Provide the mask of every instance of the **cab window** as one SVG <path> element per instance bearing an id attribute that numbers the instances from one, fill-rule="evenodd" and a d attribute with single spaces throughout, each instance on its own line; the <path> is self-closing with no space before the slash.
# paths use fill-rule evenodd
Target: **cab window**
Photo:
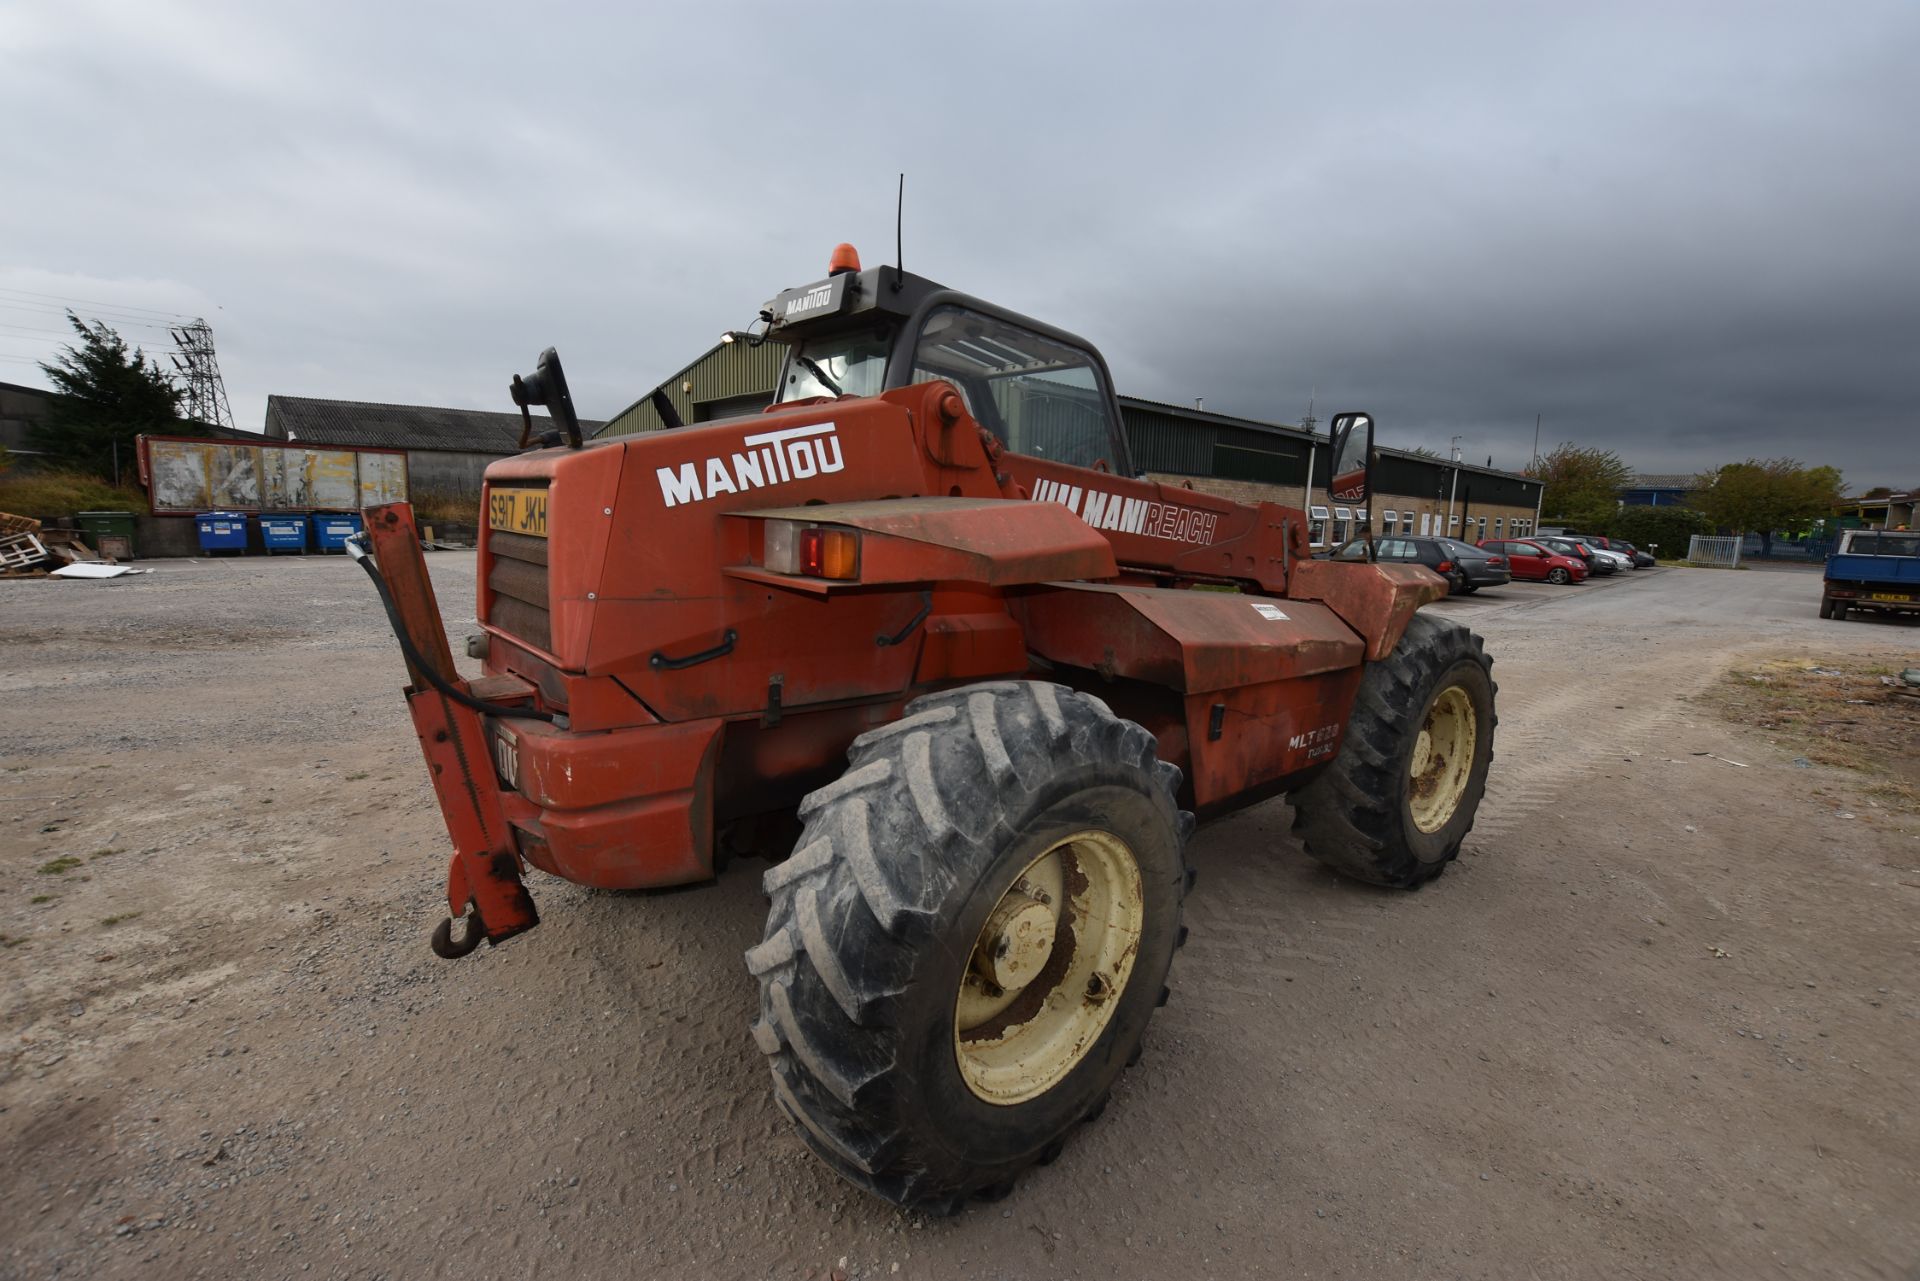
<path id="1" fill-rule="evenodd" d="M 937 307 L 928 318 L 915 349 L 911 382 L 946 380 L 960 388 L 972 414 L 1014 452 L 1075 466 L 1116 468 L 1120 462 L 1118 425 L 1111 420 L 1107 391 L 1100 369 L 1086 351 L 958 306 Z"/>
<path id="2" fill-rule="evenodd" d="M 868 331 L 816 337 L 791 348 L 784 366 L 777 400 L 783 403 L 812 397 L 875 396 L 884 389 L 889 341 L 885 331 Z"/>

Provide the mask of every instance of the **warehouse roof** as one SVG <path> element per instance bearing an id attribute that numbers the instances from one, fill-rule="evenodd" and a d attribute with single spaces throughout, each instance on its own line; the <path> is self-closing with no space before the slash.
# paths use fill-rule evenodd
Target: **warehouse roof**
<path id="1" fill-rule="evenodd" d="M 353 445 L 408 449 L 510 454 L 518 451 L 522 421 L 519 413 L 269 395 L 267 405 L 265 431 L 268 436 L 323 445 Z M 590 437 L 604 424 L 582 419 L 582 434 Z M 536 429 L 540 428 L 544 416 L 536 415 Z"/>
<path id="2" fill-rule="evenodd" d="M 1303 442 L 1313 438 L 1311 433 L 1291 424 L 1252 419 L 1220 413 L 1186 405 L 1120 394 L 1116 397 L 1122 409 L 1142 409 L 1167 415 L 1183 421 L 1235 428 L 1291 437 Z"/>
<path id="3" fill-rule="evenodd" d="M 1628 489 L 1689 490 L 1693 488 L 1694 477 L 1686 474 L 1635 474 L 1623 488 Z"/>
<path id="4" fill-rule="evenodd" d="M 1376 451 L 1379 455 L 1397 458 L 1430 465 L 1448 471 L 1454 470 L 1519 481 L 1529 484 L 1540 484 L 1539 479 L 1522 472 L 1475 464 L 1463 460 L 1457 461 L 1420 450 L 1377 445 Z"/>

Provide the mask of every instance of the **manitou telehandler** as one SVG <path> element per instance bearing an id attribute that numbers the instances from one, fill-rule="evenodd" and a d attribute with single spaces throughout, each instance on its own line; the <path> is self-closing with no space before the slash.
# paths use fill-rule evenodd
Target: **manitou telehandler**
<path id="1" fill-rule="evenodd" d="M 1491 762 L 1495 690 L 1479 638 L 1416 610 L 1446 589 L 1423 567 L 1311 558 L 1305 513 L 1151 482 L 1135 472 L 1105 362 L 1085 340 L 891 267 L 867 270 L 841 245 L 825 280 L 778 294 L 743 341 L 787 346 L 776 402 L 759 415 L 684 426 L 662 395 L 663 430 L 584 443 L 556 355 L 511 388 L 530 436 L 544 405 L 552 425 L 529 450 L 488 467 L 478 561 L 479 679 L 457 674 L 407 504 L 369 508 L 357 555 L 374 579 L 410 668 L 407 700 L 455 848 L 435 951 L 453 958 L 536 925 L 526 867 L 596 888 L 661 887 L 713 879 L 721 853 L 797 829 L 763 879 L 772 903 L 764 939 L 744 958 L 761 991 L 752 1037 L 771 1065 L 773 1094 L 811 1147 L 846 1179 L 895 1203 L 946 1208 L 998 1194 L 1100 1110 L 1162 1001 L 1191 877 L 1182 850 L 1195 822 L 1286 792 L 1307 851 L 1342 874 L 1409 888 L 1441 874 L 1472 824 Z M 1342 413 L 1331 430 L 1332 488 L 1342 503 L 1366 504 L 1373 422 Z"/>

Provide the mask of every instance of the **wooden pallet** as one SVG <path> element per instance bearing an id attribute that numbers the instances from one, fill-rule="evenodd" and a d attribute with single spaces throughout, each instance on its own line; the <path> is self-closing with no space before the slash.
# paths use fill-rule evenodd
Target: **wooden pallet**
<path id="1" fill-rule="evenodd" d="M 38 537 L 30 532 L 0 536 L 0 570 L 24 570 L 38 565 L 48 558 L 48 552 Z"/>

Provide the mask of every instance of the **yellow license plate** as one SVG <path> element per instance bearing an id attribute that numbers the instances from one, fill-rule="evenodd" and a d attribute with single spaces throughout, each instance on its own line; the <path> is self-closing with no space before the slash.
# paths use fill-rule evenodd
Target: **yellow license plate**
<path id="1" fill-rule="evenodd" d="M 1911 596 L 1905 594 L 1889 593 L 1873 593 L 1867 598 L 1874 601 L 1905 603 L 1913 599 Z"/>
<path id="2" fill-rule="evenodd" d="M 506 489 L 494 488 L 489 494 L 489 526 L 495 530 L 543 538 L 547 537 L 548 491 L 543 489 Z"/>

